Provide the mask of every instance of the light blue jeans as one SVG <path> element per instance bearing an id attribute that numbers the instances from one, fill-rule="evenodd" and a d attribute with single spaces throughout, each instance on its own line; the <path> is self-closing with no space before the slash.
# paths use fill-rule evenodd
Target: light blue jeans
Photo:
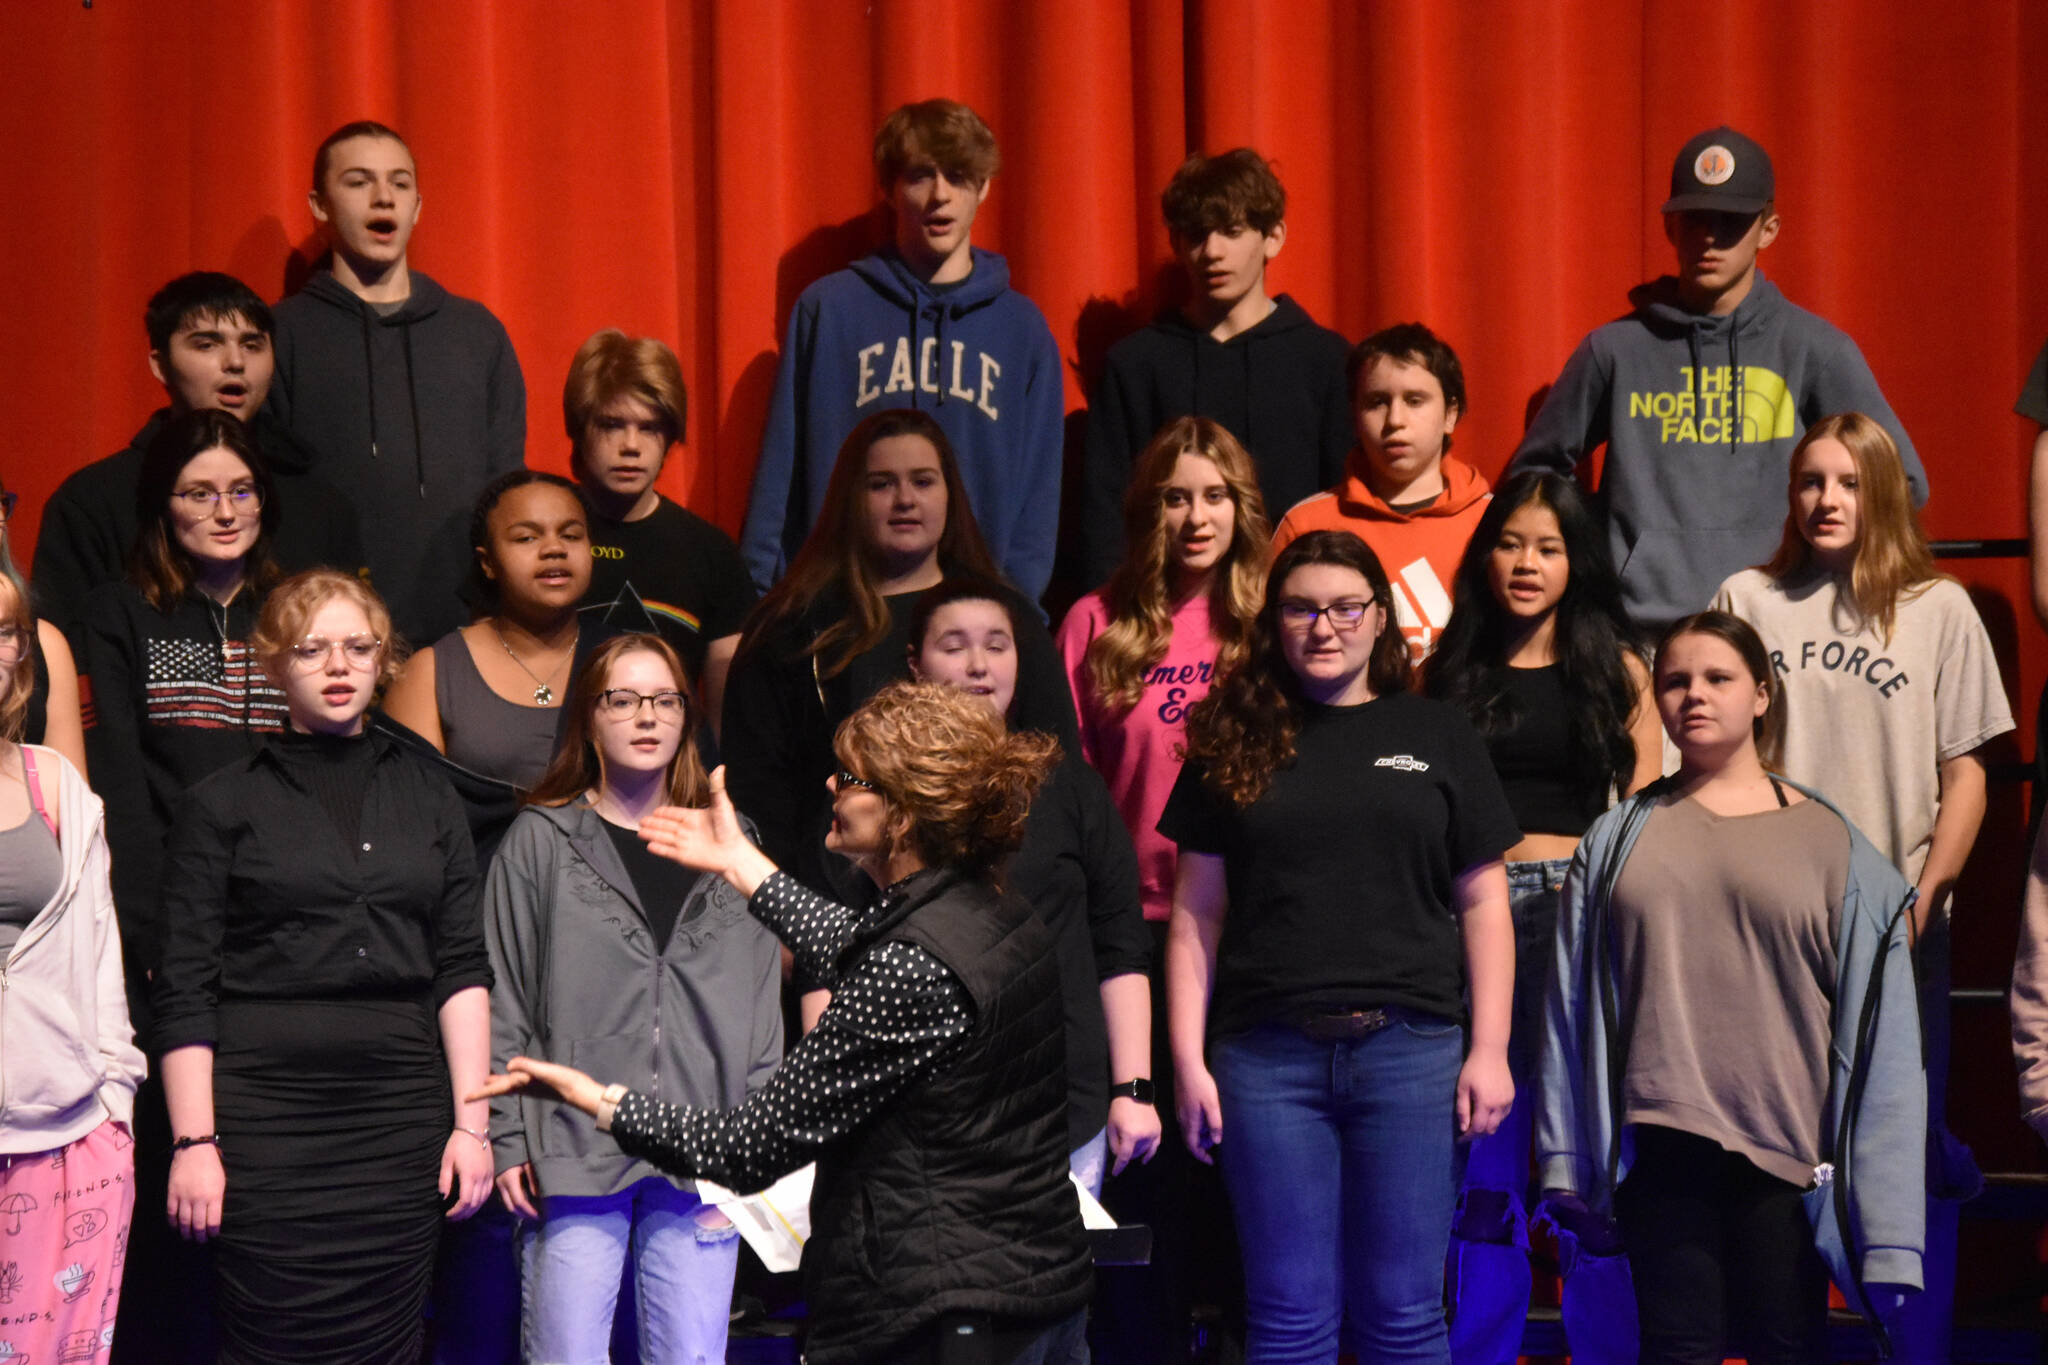
<path id="1" fill-rule="evenodd" d="M 639 1356 L 644 1365 L 720 1365 L 724 1360 L 739 1242 L 738 1231 L 720 1218 L 716 1227 L 704 1227 L 698 1216 L 716 1217 L 715 1209 L 659 1177 L 645 1179 L 615 1195 L 599 1197 L 556 1196 L 540 1200 L 541 1220 L 525 1225 L 521 1243 L 523 1277 L 522 1358 L 531 1365 L 606 1365 L 622 1270 L 631 1255 L 639 1330 Z"/>
<path id="2" fill-rule="evenodd" d="M 1569 860 L 1508 863 L 1511 908 L 1516 934 L 1516 971 L 1509 1059 L 1516 1090 L 1513 1110 L 1495 1134 L 1473 1140 L 1453 1226 L 1446 1278 L 1451 1300 L 1449 1347 L 1453 1365 L 1512 1365 L 1520 1354 L 1532 1283 L 1528 1254 L 1533 1130 L 1542 1034 L 1559 899 Z M 1579 1365 L 1631 1365 L 1638 1359 L 1636 1307 L 1627 1260 L 1612 1222 L 1581 1208 L 1548 1220 L 1557 1235 L 1563 1283 L 1562 1314 L 1572 1357 Z"/>

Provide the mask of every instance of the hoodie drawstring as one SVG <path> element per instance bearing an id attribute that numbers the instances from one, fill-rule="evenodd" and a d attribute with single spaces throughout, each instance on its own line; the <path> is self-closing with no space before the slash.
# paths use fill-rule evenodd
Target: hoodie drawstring
<path id="1" fill-rule="evenodd" d="M 370 429 L 370 448 L 373 460 L 379 458 L 377 417 L 375 395 L 374 355 L 369 320 L 369 309 L 358 304 L 358 314 L 365 358 L 367 407 Z"/>
<path id="2" fill-rule="evenodd" d="M 1729 454 L 1732 460 L 1736 452 L 1739 425 L 1743 416 L 1744 372 L 1739 361 L 1739 323 L 1732 315 L 1730 321 L 1728 347 L 1731 373 L 1729 418 L 1727 422 Z M 1761 433 L 1762 439 L 1769 439 L 1769 433 Z"/>
<path id="3" fill-rule="evenodd" d="M 404 356 L 410 415 L 415 451 L 416 476 L 420 498 L 426 498 L 424 460 L 411 339 L 411 318 L 402 318 L 399 323 Z M 369 308 L 359 305 L 358 312 L 365 358 L 366 388 L 366 405 L 370 428 L 370 448 L 373 459 L 380 458 L 373 343 Z"/>
<path id="4" fill-rule="evenodd" d="M 407 318 L 400 321 L 401 338 L 406 368 L 406 378 L 413 436 L 415 446 L 416 472 L 420 497 L 425 500 L 426 490 L 424 467 L 424 456 L 416 388 L 415 371 L 410 337 L 412 322 Z"/>
<path id="5" fill-rule="evenodd" d="M 946 377 L 946 358 L 945 325 L 950 309 L 945 300 L 938 300 L 935 305 L 934 323 L 936 382 L 938 393 L 938 405 L 943 407 L 950 386 Z"/>

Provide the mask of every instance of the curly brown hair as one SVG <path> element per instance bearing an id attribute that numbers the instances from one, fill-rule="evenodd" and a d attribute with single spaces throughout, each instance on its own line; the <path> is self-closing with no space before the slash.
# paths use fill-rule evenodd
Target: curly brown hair
<path id="1" fill-rule="evenodd" d="M 1267 577 L 1265 600 L 1248 637 L 1243 663 L 1226 673 L 1188 715 L 1185 757 L 1201 764 L 1206 785 L 1241 808 L 1250 806 L 1268 791 L 1275 772 L 1294 763 L 1305 701 L 1298 679 L 1286 660 L 1277 618 L 1281 590 L 1292 572 L 1309 565 L 1332 565 L 1353 570 L 1367 581 L 1374 601 L 1383 604 L 1382 627 L 1369 659 L 1367 680 L 1376 697 L 1409 689 L 1411 672 L 1406 646 L 1392 613 L 1390 582 L 1376 554 L 1355 533 L 1339 530 L 1312 531 L 1289 543 L 1276 559 Z"/>
<path id="2" fill-rule="evenodd" d="M 1061 756 L 1058 741 L 1040 733 L 1010 733 L 984 702 L 958 689 L 935 683 L 895 682 L 885 687 L 838 726 L 833 748 L 841 764 L 877 787 L 890 804 L 892 837 L 931 867 L 952 867 L 975 877 L 992 878 L 1000 862 L 1019 847 L 1031 804 Z"/>

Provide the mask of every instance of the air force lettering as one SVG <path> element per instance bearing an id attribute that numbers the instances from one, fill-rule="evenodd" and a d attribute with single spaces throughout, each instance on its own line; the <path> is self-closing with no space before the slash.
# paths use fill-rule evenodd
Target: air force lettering
<path id="1" fill-rule="evenodd" d="M 990 421 L 998 420 L 997 384 L 1003 370 L 1000 363 L 985 351 L 976 351 L 970 361 L 969 348 L 961 340 L 949 340 L 950 364 L 943 390 L 937 356 L 940 339 L 928 335 L 921 340 L 913 379 L 911 338 L 899 335 L 892 344 L 880 341 L 861 347 L 857 354 L 854 406 L 859 409 L 907 404 L 914 394 L 955 398 L 974 405 Z M 880 379 L 885 354 L 889 356 L 885 379 Z"/>

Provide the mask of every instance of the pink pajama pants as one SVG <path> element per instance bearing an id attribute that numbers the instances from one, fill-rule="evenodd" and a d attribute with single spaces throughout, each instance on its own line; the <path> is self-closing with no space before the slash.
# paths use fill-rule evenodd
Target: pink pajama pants
<path id="1" fill-rule="evenodd" d="M 132 1136 L 124 1126 L 108 1120 L 79 1140 L 56 1150 L 0 1158 L 0 1361 L 22 1358 L 34 1365 L 89 1365 L 102 1360 L 112 1341 L 134 1196 Z"/>

